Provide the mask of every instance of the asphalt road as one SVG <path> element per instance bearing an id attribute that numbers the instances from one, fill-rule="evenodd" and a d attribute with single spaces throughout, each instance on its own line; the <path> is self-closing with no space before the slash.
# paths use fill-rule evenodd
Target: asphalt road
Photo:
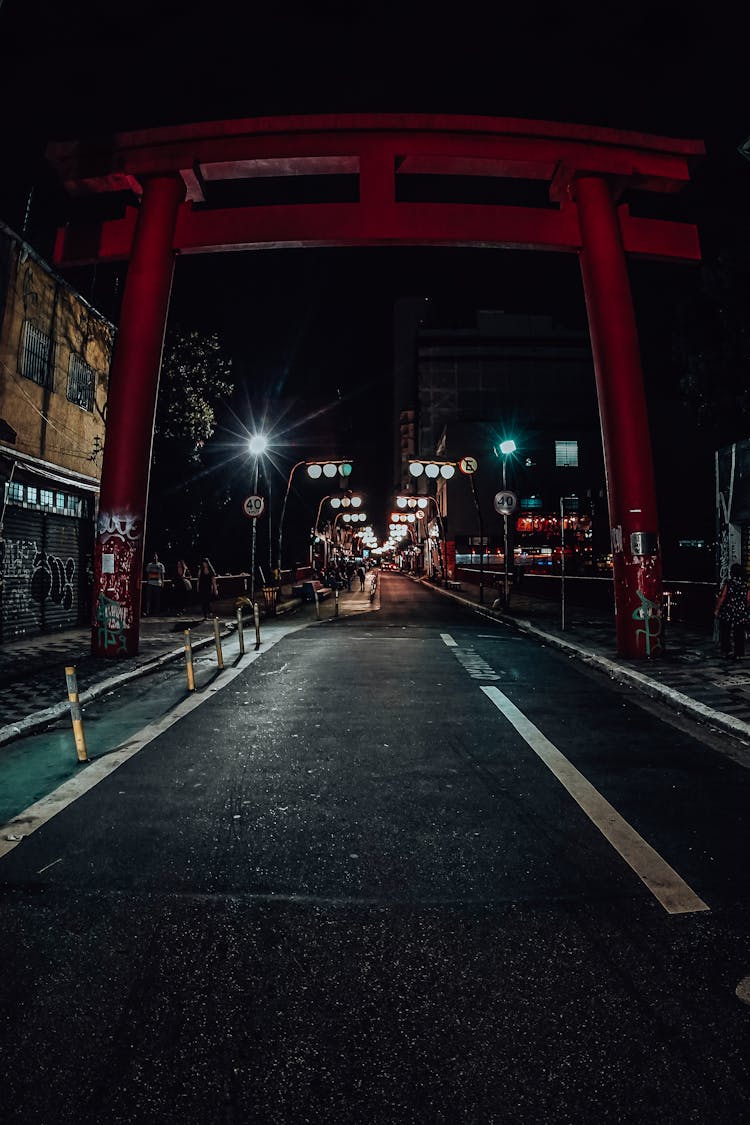
<path id="1" fill-rule="evenodd" d="M 750 1010 L 734 993 L 750 969 L 749 771 L 606 680 L 559 654 L 398 577 L 385 575 L 379 611 L 296 630 L 0 859 L 0 1013 L 2 1121 L 253 1123 L 740 1122 L 750 1120 Z"/>

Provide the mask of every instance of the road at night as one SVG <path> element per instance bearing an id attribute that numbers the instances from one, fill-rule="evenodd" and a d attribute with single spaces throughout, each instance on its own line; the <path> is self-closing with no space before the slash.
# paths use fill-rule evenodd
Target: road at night
<path id="1" fill-rule="evenodd" d="M 747 844 L 750 771 L 717 752 L 698 727 L 685 731 L 597 672 L 396 575 L 384 574 L 379 610 L 299 628 L 0 860 L 3 906 L 0 1047 L 4 1061 L 3 1121 L 84 1122 L 414 1122 L 738 1121 L 750 1118 L 750 1013 L 734 991 L 750 971 Z"/>

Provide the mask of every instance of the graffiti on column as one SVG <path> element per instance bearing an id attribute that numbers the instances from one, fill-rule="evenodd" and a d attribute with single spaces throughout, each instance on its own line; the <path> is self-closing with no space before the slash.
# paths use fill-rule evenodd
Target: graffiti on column
<path id="1" fill-rule="evenodd" d="M 132 589 L 133 575 L 138 576 L 140 569 L 140 556 L 143 522 L 141 518 L 130 514 L 100 512 L 97 525 L 100 548 L 101 569 L 99 580 L 99 591 L 95 609 L 95 617 L 100 645 L 105 648 L 117 647 L 119 651 L 125 651 L 125 633 L 133 624 L 133 600 Z"/>
<path id="2" fill-rule="evenodd" d="M 126 607 L 100 593 L 98 599 L 95 612 L 99 645 L 104 648 L 116 647 L 119 651 L 125 653 L 127 650 L 126 635 L 125 631 L 129 620 Z"/>
<path id="3" fill-rule="evenodd" d="M 641 604 L 632 613 L 633 620 L 643 622 L 643 628 L 636 629 L 636 639 L 643 635 L 646 655 L 650 656 L 655 652 L 661 649 L 661 633 L 662 623 L 660 607 L 644 595 L 642 591 L 636 591 Z"/>

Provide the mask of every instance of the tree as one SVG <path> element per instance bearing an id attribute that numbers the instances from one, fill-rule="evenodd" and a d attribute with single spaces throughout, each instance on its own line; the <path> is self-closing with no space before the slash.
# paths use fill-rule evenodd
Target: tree
<path id="1" fill-rule="evenodd" d="M 233 393 L 232 360 L 224 354 L 216 334 L 204 335 L 197 331 L 184 332 L 176 328 L 169 333 L 165 344 L 155 425 L 147 533 L 151 544 L 167 556 L 197 561 L 196 555 L 207 553 L 206 543 L 215 541 L 213 533 L 218 519 L 229 502 L 229 492 L 209 467 L 208 448 L 217 426 L 217 412 Z"/>

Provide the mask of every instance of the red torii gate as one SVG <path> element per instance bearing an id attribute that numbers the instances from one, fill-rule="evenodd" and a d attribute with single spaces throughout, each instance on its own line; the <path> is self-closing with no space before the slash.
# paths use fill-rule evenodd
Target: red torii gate
<path id="1" fill-rule="evenodd" d="M 129 193 L 122 218 L 74 225 L 59 231 L 54 260 L 62 266 L 129 258 L 111 375 L 94 567 L 93 652 L 109 657 L 131 656 L 138 652 L 141 581 L 151 446 L 161 358 L 175 255 L 275 247 L 430 245 L 558 250 L 579 255 L 591 337 L 604 449 L 613 555 L 617 648 L 626 657 L 649 657 L 660 651 L 661 564 L 651 449 L 636 328 L 625 255 L 696 262 L 700 256 L 697 230 L 690 224 L 634 217 L 620 199 L 624 191 L 677 192 L 689 181 L 689 161 L 705 152 L 702 143 L 603 128 L 493 117 L 369 114 L 265 118 L 205 123 L 120 134 L 101 142 L 51 144 L 47 154 L 71 194 Z M 474 177 L 548 182 L 550 207 L 398 201 L 399 178 L 408 175 Z M 308 175 L 358 177 L 358 202 L 323 202 L 211 208 L 211 185 L 221 181 Z"/>

